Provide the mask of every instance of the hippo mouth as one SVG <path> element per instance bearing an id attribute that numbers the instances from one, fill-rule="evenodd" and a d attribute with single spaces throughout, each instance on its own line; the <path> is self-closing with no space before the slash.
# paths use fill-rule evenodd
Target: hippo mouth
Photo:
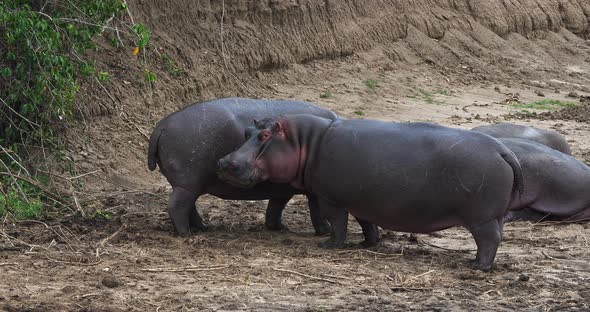
<path id="1" fill-rule="evenodd" d="M 231 174 L 224 171 L 218 171 L 217 174 L 219 179 L 233 186 L 243 188 L 252 188 L 258 183 L 251 176 L 247 178 L 249 179 L 245 179 L 239 178 Z"/>

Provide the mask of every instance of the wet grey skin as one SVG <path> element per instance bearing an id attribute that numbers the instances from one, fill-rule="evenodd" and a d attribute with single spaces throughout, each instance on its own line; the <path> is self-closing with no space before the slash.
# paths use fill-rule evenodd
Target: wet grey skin
<path id="1" fill-rule="evenodd" d="M 505 214 L 512 202 L 523 190 L 523 176 L 517 157 L 507 147 L 491 136 L 473 131 L 454 129 L 426 123 L 395 123 L 370 120 L 331 120 L 311 115 L 289 115 L 279 119 L 266 129 L 260 130 L 238 149 L 220 160 L 226 176 L 245 185 L 255 185 L 266 182 L 285 183 L 317 195 L 320 209 L 332 226 L 332 236 L 320 246 L 327 248 L 341 248 L 346 240 L 348 212 L 359 220 L 366 240 L 373 240 L 377 225 L 392 230 L 419 233 L 428 233 L 456 226 L 463 226 L 471 232 L 478 246 L 475 262 L 477 268 L 488 272 L 491 268 L 501 240 Z"/>
<path id="2" fill-rule="evenodd" d="M 590 220 L 590 168 L 575 158 L 544 145 L 524 139 L 498 139 L 517 156 L 521 165 L 524 179 L 524 193 L 511 203 L 510 210 L 505 218 L 505 222 L 520 221 L 530 221 L 534 222 L 547 221 L 555 221 L 578 222 Z"/>
<path id="3" fill-rule="evenodd" d="M 282 211 L 289 200 L 296 194 L 307 194 L 311 219 L 317 235 L 329 233 L 329 226 L 324 219 L 320 217 L 316 199 L 313 195 L 292 187 L 287 184 L 263 183 L 248 189 L 240 188 L 219 180 L 216 174 L 218 160 L 239 147 L 244 141 L 247 128 L 253 126 L 253 119 L 274 118 L 285 114 L 304 113 L 335 120 L 337 116 L 332 112 L 307 102 L 264 100 L 241 98 L 224 98 L 191 105 L 164 118 L 155 126 L 150 138 L 148 152 L 148 168 L 154 171 L 157 165 L 172 187 L 172 192 L 169 199 L 167 210 L 176 231 L 181 237 L 207 228 L 196 208 L 195 202 L 202 194 L 211 194 L 223 199 L 246 200 L 269 200 L 265 221 L 266 227 L 272 230 L 280 230 L 286 228 L 281 221 Z"/>
<path id="4" fill-rule="evenodd" d="M 496 138 L 516 138 L 525 139 L 539 143 L 554 149 L 568 155 L 571 155 L 571 149 L 564 136 L 557 132 L 552 130 L 536 128 L 534 127 L 519 125 L 508 123 L 499 123 L 497 124 L 482 126 L 473 128 L 472 131 L 476 131 L 487 134 Z"/>

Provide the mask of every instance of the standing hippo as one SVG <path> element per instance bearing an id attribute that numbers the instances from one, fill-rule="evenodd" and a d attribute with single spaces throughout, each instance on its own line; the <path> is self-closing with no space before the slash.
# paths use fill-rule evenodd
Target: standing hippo
<path id="1" fill-rule="evenodd" d="M 524 194 L 510 204 L 510 211 L 505 218 L 505 222 L 524 220 L 536 222 L 544 220 L 555 220 L 576 222 L 590 219 L 590 168 L 575 158 L 538 143 L 522 139 L 498 139 L 517 156 L 521 165 L 524 178 Z"/>
<path id="2" fill-rule="evenodd" d="M 282 211 L 294 194 L 301 194 L 302 191 L 285 184 L 264 183 L 247 190 L 229 185 L 216 178 L 217 160 L 240 146 L 245 140 L 246 129 L 255 118 L 274 117 L 291 113 L 305 113 L 334 120 L 338 117 L 330 111 L 305 102 L 290 101 L 261 100 L 241 98 L 225 98 L 191 105 L 164 118 L 156 126 L 150 137 L 148 152 L 148 168 L 154 171 L 156 163 L 173 188 L 168 204 L 168 213 L 178 234 L 182 236 L 190 235 L 191 230 L 205 230 L 206 226 L 196 209 L 195 203 L 200 195 L 208 193 L 223 199 L 254 200 L 269 199 L 265 225 L 272 230 L 284 229 L 281 220 Z M 318 235 L 329 232 L 329 227 L 323 218 L 319 217 L 315 197 L 307 194 L 313 226 Z"/>
<path id="3" fill-rule="evenodd" d="M 332 237 L 321 245 L 327 248 L 343 247 L 347 231 L 348 212 L 359 219 L 366 241 L 374 238 L 377 225 L 387 229 L 409 232 L 428 233 L 459 225 L 465 226 L 472 234 L 477 244 L 476 266 L 483 271 L 490 270 L 502 236 L 504 216 L 516 191 L 523 190 L 521 167 L 515 155 L 497 140 L 485 134 L 424 123 L 395 123 L 370 120 L 333 120 L 307 115 L 289 115 L 278 119 L 271 127 L 261 130 L 237 150 L 219 161 L 219 176 L 227 181 L 247 187 L 266 181 L 289 184 L 317 195 L 320 208 L 332 226 Z"/>
<path id="4" fill-rule="evenodd" d="M 547 146 L 568 155 L 571 155 L 571 149 L 564 136 L 555 131 L 526 126 L 507 123 L 499 123 L 493 125 L 481 126 L 473 128 L 472 131 L 476 131 L 487 134 L 496 138 L 517 138 L 530 140 Z"/>

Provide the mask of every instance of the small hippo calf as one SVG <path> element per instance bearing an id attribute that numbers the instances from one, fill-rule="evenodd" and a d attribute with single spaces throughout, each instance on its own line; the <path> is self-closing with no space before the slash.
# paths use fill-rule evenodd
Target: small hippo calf
<path id="1" fill-rule="evenodd" d="M 536 222 L 544 220 L 553 220 L 577 222 L 590 220 L 590 168 L 575 158 L 541 144 L 522 139 L 509 139 L 499 139 L 503 144 L 515 153 L 521 165 L 524 178 L 524 193 L 511 203 L 510 212 L 506 215 L 505 222 L 526 220 Z"/>
<path id="2" fill-rule="evenodd" d="M 370 120 L 331 120 L 311 115 L 288 115 L 279 119 L 271 126 L 256 133 L 237 150 L 219 161 L 220 177 L 246 187 L 267 181 L 289 184 L 296 188 L 312 192 L 318 197 L 320 208 L 332 226 L 332 237 L 321 245 L 327 248 L 343 247 L 346 238 L 348 213 L 356 217 L 363 229 L 366 241 L 374 240 L 378 231 L 376 225 L 393 230 L 420 233 L 428 233 L 459 225 L 466 227 L 472 234 L 477 244 L 476 267 L 487 272 L 491 269 L 502 235 L 504 216 L 516 192 L 523 189 L 521 167 L 514 153 L 496 139 L 481 133 L 424 123 L 395 123 Z"/>
<path id="3" fill-rule="evenodd" d="M 283 114 L 304 113 L 335 120 L 337 116 L 332 112 L 306 102 L 263 100 L 240 98 L 225 98 L 191 105 L 164 118 L 156 126 L 150 137 L 148 155 L 148 168 L 154 171 L 156 163 L 173 188 L 168 204 L 168 213 L 178 234 L 182 236 L 190 235 L 191 230 L 205 230 L 206 226 L 196 209 L 195 203 L 200 195 L 208 193 L 223 199 L 256 200 L 269 199 L 265 225 L 272 230 L 282 229 L 281 214 L 285 206 L 292 196 L 303 192 L 286 184 L 264 183 L 248 190 L 232 186 L 217 179 L 216 172 L 218 159 L 239 147 L 245 140 L 245 132 L 255 118 L 261 119 L 267 117 L 275 118 Z M 329 225 L 320 217 L 315 198 L 307 194 L 312 222 L 317 235 L 329 233 Z"/>
<path id="4" fill-rule="evenodd" d="M 498 124 L 475 127 L 471 130 L 487 134 L 496 138 L 517 138 L 530 140 L 547 146 L 568 155 L 571 155 L 571 149 L 564 136 L 555 131 L 526 126 L 507 123 L 498 123 Z"/>

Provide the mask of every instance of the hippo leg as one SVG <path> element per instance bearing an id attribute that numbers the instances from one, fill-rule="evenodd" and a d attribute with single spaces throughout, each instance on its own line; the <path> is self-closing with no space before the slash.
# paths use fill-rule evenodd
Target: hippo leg
<path id="1" fill-rule="evenodd" d="M 381 240 L 381 234 L 378 227 L 371 223 L 355 217 L 362 229 L 365 240 L 360 243 L 360 247 L 366 248 L 376 246 Z"/>
<path id="2" fill-rule="evenodd" d="M 503 227 L 503 217 L 491 220 L 482 224 L 468 227 L 468 228 L 475 240 L 477 247 L 477 251 L 475 261 L 475 267 L 480 270 L 487 272 L 492 269 L 493 262 L 502 237 L 501 231 Z"/>
<path id="3" fill-rule="evenodd" d="M 282 217 L 282 213 L 288 202 L 292 197 L 285 197 L 287 198 L 275 199 L 269 199 L 265 217 L 265 224 L 266 228 L 272 231 L 277 231 L 288 230 L 287 226 L 283 224 L 281 219 Z"/>
<path id="4" fill-rule="evenodd" d="M 192 218 L 195 217 L 194 221 L 198 221 L 200 217 L 196 211 L 195 206 L 196 197 L 195 192 L 189 192 L 184 188 L 176 186 L 176 187 L 173 186 L 169 201 L 167 210 L 175 229 L 179 236 L 187 236 L 191 234 L 190 227 Z M 193 210 L 196 215 L 193 215 Z"/>
<path id="5" fill-rule="evenodd" d="M 310 211 L 310 216 L 312 224 L 315 230 L 315 236 L 323 236 L 331 233 L 331 229 L 329 222 L 322 216 L 319 205 L 317 196 L 310 194 L 307 195 L 309 209 Z"/>
<path id="6" fill-rule="evenodd" d="M 348 214 L 347 210 L 338 208 L 334 205 L 325 201 L 320 199 L 318 202 L 319 206 L 321 209 L 321 215 L 327 219 L 330 224 L 332 229 L 331 236 L 329 239 L 321 243 L 320 242 L 320 247 L 328 249 L 334 249 L 343 247 L 346 239 L 348 222 Z"/>

